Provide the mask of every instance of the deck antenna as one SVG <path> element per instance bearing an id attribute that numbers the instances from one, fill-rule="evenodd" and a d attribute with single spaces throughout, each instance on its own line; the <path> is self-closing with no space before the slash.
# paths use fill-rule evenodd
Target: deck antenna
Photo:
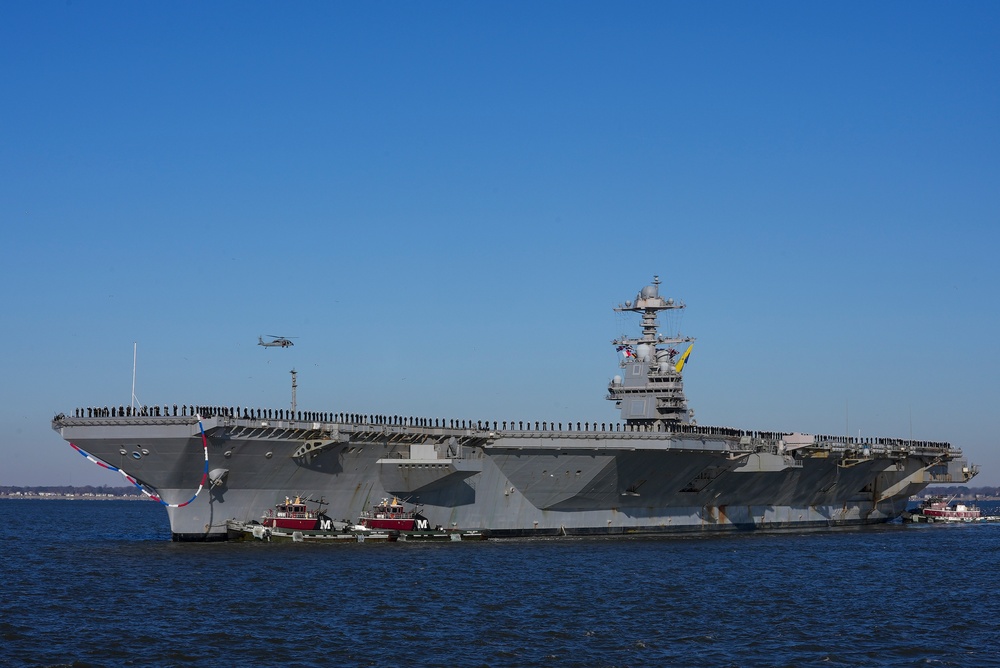
<path id="1" fill-rule="evenodd" d="M 292 377 L 291 390 L 292 390 L 291 409 L 292 414 L 294 415 L 296 408 L 297 403 L 296 401 L 297 379 L 297 371 L 293 368 L 290 372 Z"/>
<path id="2" fill-rule="evenodd" d="M 137 400 L 135 393 L 136 365 L 137 353 L 137 343 L 133 341 L 133 363 L 132 386 L 131 401 L 130 406 L 134 411 Z"/>
<path id="3" fill-rule="evenodd" d="M 849 443 L 850 440 L 849 417 L 849 399 L 845 399 L 845 435 Z"/>
<path id="4" fill-rule="evenodd" d="M 909 407 L 909 439 L 911 446 L 913 441 L 912 430 L 912 404 Z"/>

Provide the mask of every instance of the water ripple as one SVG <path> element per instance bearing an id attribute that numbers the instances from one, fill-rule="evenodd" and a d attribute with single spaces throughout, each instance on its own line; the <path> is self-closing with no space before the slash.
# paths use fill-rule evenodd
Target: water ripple
<path id="1" fill-rule="evenodd" d="M 157 504 L 140 502 L 0 501 L 0 540 L 7 577 L 0 602 L 0 665 L 81 666 L 174 666 L 247 664 L 269 666 L 690 666 L 1000 666 L 995 650 L 1000 607 L 988 586 L 1000 548 L 1000 526 L 918 527 L 889 526 L 855 531 L 617 540 L 517 540 L 455 545 L 349 545 L 177 544 L 170 542 L 164 514 Z"/>

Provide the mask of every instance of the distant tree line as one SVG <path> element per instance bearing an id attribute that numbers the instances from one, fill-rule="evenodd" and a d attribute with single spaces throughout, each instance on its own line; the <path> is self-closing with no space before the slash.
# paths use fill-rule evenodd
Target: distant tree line
<path id="1" fill-rule="evenodd" d="M 127 498 L 139 497 L 143 496 L 142 492 L 134 486 L 111 487 L 106 485 L 98 486 L 78 486 L 58 485 L 56 486 L 0 486 L 0 495 L 37 495 L 41 494 L 70 495 L 78 496 L 88 494 Z"/>

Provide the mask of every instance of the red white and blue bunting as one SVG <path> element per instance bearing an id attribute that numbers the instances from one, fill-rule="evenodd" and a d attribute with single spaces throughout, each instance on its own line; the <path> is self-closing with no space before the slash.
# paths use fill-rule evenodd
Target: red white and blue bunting
<path id="1" fill-rule="evenodd" d="M 183 503 L 175 504 L 166 503 L 160 496 L 148 490 L 145 485 L 119 468 L 101 461 L 85 451 L 70 441 L 69 445 L 87 459 L 101 467 L 113 471 L 117 471 L 128 481 L 150 498 L 159 502 L 166 507 L 180 508 L 188 505 L 198 497 L 207 482 L 209 471 L 209 459 L 207 438 L 200 417 L 198 423 L 201 435 L 204 454 L 204 469 L 201 481 L 197 490 L 191 498 Z"/>

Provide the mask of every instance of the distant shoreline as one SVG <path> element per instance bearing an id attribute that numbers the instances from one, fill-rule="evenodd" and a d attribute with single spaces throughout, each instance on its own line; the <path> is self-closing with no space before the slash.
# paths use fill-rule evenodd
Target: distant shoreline
<path id="1" fill-rule="evenodd" d="M 152 500 L 135 487 L 82 486 L 84 487 L 64 486 L 0 486 L 0 499 L 32 500 Z"/>

